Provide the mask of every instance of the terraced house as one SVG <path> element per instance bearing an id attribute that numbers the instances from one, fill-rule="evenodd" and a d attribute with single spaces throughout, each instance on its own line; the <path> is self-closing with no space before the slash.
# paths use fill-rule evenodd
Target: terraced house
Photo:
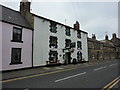
<path id="1" fill-rule="evenodd" d="M 69 64 L 73 62 L 73 60 L 76 60 L 78 62 L 84 61 L 88 61 L 88 57 L 87 40 L 87 36 L 88 36 L 87 32 L 80 30 L 80 27 L 79 22 L 77 22 L 74 24 L 74 28 L 71 27 L 55 21 L 53 20 L 48 19 L 32 13 L 30 11 L 30 6 L 31 2 L 25 0 L 22 0 L 21 4 L 20 2 L 20 11 L 22 15 L 26 18 L 33 28 L 34 30 L 33 47 L 33 67 L 47 65 L 51 64 L 55 64 L 64 63 Z"/>
<path id="2" fill-rule="evenodd" d="M 99 40 L 101 41 L 96 40 L 96 36 L 94 35 L 93 34 L 92 38 L 88 38 L 88 51 L 89 61 L 104 60 L 109 60 L 120 59 L 120 46 L 119 42 L 120 44 L 120 39 L 118 38 L 117 37 L 115 33 L 114 32 L 112 38 L 110 41 L 108 35 L 106 35 L 104 40 Z"/>
<path id="3" fill-rule="evenodd" d="M 28 68 L 32 66 L 32 34 L 33 30 L 29 24 L 20 13 L 20 12 L 13 10 L 9 8 L 5 7 L 1 5 L 0 4 L 0 8 L 2 12 L 0 14 L 2 17 L 1 19 L 0 17 L 0 26 L 2 27 L 0 31 L 0 32 L 2 39 L 0 42 L 0 46 L 2 47 L 1 52 L 2 50 L 2 62 L 0 63 L 2 67 L 0 67 L 0 71 L 13 70 L 15 69 Z"/>

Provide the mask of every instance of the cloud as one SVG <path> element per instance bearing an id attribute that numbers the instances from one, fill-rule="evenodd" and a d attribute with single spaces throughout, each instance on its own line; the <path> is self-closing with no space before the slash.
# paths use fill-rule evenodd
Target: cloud
<path id="1" fill-rule="evenodd" d="M 33 12 L 41 16 L 46 17 L 48 18 L 70 26 L 73 26 L 76 20 L 80 22 L 81 26 L 81 30 L 82 29 L 88 32 L 90 37 L 91 37 L 92 32 L 93 33 L 97 34 L 99 40 L 100 39 L 104 39 L 105 32 L 107 32 L 110 37 L 113 32 L 117 33 L 118 31 L 118 15 L 118 3 L 116 2 L 53 2 L 55 3 L 51 2 L 36 2 L 32 0 L 32 8 L 31 6 L 32 12 Z M 4 3 L 4 5 L 6 5 L 15 9 L 19 10 L 19 2 L 17 2 L 17 4 L 10 2 L 12 3 Z M 65 23 L 65 19 L 66 19 L 66 23 Z"/>

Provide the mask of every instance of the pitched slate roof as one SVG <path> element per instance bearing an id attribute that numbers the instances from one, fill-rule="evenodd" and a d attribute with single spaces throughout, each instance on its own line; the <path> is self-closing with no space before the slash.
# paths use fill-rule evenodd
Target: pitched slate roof
<path id="1" fill-rule="evenodd" d="M 7 7 L 0 5 L 0 9 L 2 9 L 2 12 L 0 12 L 0 15 L 2 15 L 2 18 L 0 18 L 1 21 L 9 23 L 23 27 L 29 28 L 32 29 L 31 26 L 29 24 L 26 19 L 20 14 L 20 12 L 16 11 Z M 2 13 L 2 14 L 1 14 Z"/>

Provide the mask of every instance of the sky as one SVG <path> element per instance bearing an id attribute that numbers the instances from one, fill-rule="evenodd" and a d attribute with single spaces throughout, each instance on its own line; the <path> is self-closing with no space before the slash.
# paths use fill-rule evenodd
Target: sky
<path id="1" fill-rule="evenodd" d="M 88 32 L 88 35 L 91 39 L 92 35 L 92 34 L 96 34 L 96 36 L 98 40 L 104 40 L 106 33 L 109 37 L 110 40 L 112 37 L 112 33 L 116 33 L 118 37 L 118 4 L 117 0 L 98 0 L 100 1 L 96 0 L 97 1 L 93 0 L 92 1 L 90 0 L 89 2 L 85 0 L 84 2 L 81 0 L 82 1 L 76 0 L 73 1 L 69 0 L 58 0 L 57 2 L 53 0 L 51 2 L 47 0 L 42 1 L 40 0 L 28 0 L 32 2 L 31 5 L 31 12 L 32 12 L 40 16 L 42 16 L 53 20 L 70 26 L 73 27 L 73 25 L 77 20 L 80 24 L 80 29 L 84 31 Z M 19 11 L 19 2 L 22 0 L 9 0 L 9 2 L 6 0 L 3 1 L 5 2 L 0 2 L 0 4 L 4 5 L 5 6 L 9 7 L 15 10 Z"/>

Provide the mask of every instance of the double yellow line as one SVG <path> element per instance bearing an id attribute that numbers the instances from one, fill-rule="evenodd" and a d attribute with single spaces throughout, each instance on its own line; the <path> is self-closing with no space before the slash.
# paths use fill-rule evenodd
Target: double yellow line
<path id="1" fill-rule="evenodd" d="M 111 82 L 101 89 L 102 90 L 109 90 L 115 86 L 116 84 L 117 86 L 117 82 L 118 84 L 120 80 L 120 76 L 119 76 Z"/>

